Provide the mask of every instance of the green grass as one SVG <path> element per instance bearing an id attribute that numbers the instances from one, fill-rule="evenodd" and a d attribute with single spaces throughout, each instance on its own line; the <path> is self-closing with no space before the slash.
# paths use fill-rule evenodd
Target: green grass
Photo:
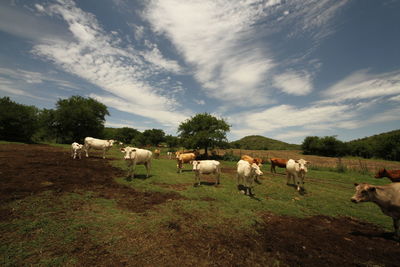
<path id="1" fill-rule="evenodd" d="M 83 240 L 86 251 L 93 251 L 93 257 L 103 254 L 101 248 L 123 258 L 143 257 L 155 249 L 153 239 L 175 235 L 174 228 L 180 226 L 183 230 L 210 229 L 217 229 L 228 222 L 232 228 L 254 232 L 254 225 L 261 220 L 260 215 L 267 212 L 290 216 L 303 217 L 318 215 L 337 216 L 348 216 L 379 225 L 387 230 L 392 231 L 392 220 L 382 213 L 374 203 L 353 204 L 349 201 L 354 192 L 354 183 L 366 182 L 374 184 L 384 184 L 389 181 L 373 179 L 372 176 L 349 171 L 342 173 L 327 170 L 313 169 L 307 174 L 305 187 L 307 194 L 301 195 L 292 187 L 286 185 L 286 178 L 283 174 L 273 175 L 269 173 L 269 164 L 263 167 L 264 177 L 261 185 L 254 186 L 255 197 L 251 198 L 238 192 L 234 173 L 222 173 L 220 186 L 204 185 L 194 187 L 194 173 L 190 171 L 177 173 L 175 160 L 153 159 L 150 179 L 143 178 L 146 172 L 144 166 L 138 165 L 135 172 L 141 179 L 128 180 L 124 177 L 118 177 L 116 181 L 141 191 L 178 192 L 184 199 L 168 201 L 143 213 L 135 213 L 118 206 L 115 200 L 96 197 L 93 192 L 87 191 L 60 194 L 50 191 L 45 192 L 1 205 L 1 209 L 10 210 L 16 215 L 10 221 L 0 221 L 1 236 L 0 241 L 0 265 L 5 266 L 38 265 L 42 266 L 75 265 L 82 262 L 79 255 Z M 127 167 L 118 148 L 114 147 L 107 154 L 107 158 L 115 158 L 111 164 L 127 172 Z M 236 162 L 220 162 L 224 168 L 235 168 Z M 191 165 L 185 165 L 185 170 L 191 170 Z M 101 259 L 106 262 L 107 253 Z M 283 169 L 278 168 L 278 172 L 283 173 Z M 69 145 L 63 145 L 64 148 L 69 149 Z"/>

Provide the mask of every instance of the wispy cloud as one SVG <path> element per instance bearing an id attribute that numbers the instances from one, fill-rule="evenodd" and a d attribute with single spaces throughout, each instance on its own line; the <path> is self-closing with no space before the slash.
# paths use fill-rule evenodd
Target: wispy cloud
<path id="1" fill-rule="evenodd" d="M 74 37 L 73 41 L 68 41 L 57 39 L 35 45 L 32 52 L 36 55 L 52 62 L 64 70 L 80 77 L 98 86 L 115 97 L 95 95 L 112 107 L 134 114 L 151 118 L 159 122 L 168 124 L 173 122 L 172 118 L 185 117 L 182 112 L 173 112 L 180 105 L 171 95 L 171 93 L 153 85 L 150 81 L 161 72 L 180 72 L 180 67 L 175 61 L 164 58 L 156 46 L 147 51 L 138 51 L 131 45 L 123 45 L 121 39 L 114 33 L 109 34 L 103 30 L 94 15 L 88 13 L 77 7 L 73 1 L 67 0 L 61 0 L 56 3 L 36 8 L 41 14 L 61 18 L 66 22 L 70 31 Z"/>
<path id="2" fill-rule="evenodd" d="M 305 72 L 300 72 L 288 71 L 288 72 L 281 74 L 276 75 L 274 78 L 274 86 L 281 89 L 284 93 L 295 95 L 306 95 L 310 93 L 313 89 L 311 78 L 309 74 Z"/>
<path id="3" fill-rule="evenodd" d="M 323 103 L 338 102 L 349 100 L 357 100 L 370 99 L 380 97 L 400 95 L 400 71 L 380 74 L 371 74 L 366 70 L 362 70 L 353 73 L 336 83 L 325 91 L 321 92 L 324 98 L 321 102 Z"/>

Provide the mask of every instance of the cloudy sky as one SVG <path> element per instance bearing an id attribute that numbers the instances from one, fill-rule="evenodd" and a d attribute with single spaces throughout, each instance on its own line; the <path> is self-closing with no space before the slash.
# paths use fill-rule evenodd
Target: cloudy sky
<path id="1" fill-rule="evenodd" d="M 154 128 L 163 130 L 168 134 L 176 135 L 178 125 L 195 114 L 206 112 L 225 120 L 232 126 L 228 137 L 231 142 L 247 135 L 260 135 L 292 143 L 301 143 L 306 136 L 337 136 L 340 140 L 347 141 L 400 128 L 400 1 L 390 0 L 294 0 L 290 1 L 280 0 L 102 0 L 90 1 L 56 0 L 46 1 L 24 0 L 1 0 L 0 8 L 0 97 L 9 96 L 13 101 L 42 108 L 55 108 L 56 101 L 75 95 L 94 98 L 108 106 L 111 115 L 106 117 L 106 127 L 131 127 L 141 131 Z"/>

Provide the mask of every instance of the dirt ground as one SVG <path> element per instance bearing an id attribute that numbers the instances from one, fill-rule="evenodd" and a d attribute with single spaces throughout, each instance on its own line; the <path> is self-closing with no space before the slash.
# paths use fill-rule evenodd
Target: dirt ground
<path id="1" fill-rule="evenodd" d="M 104 263 L 116 265 L 137 265 L 143 263 L 147 265 L 163 265 L 163 257 L 171 260 L 167 265 L 183 264 L 216 265 L 226 266 L 249 265 L 262 266 L 275 264 L 271 257 L 283 265 L 296 266 L 400 266 L 400 242 L 394 241 L 392 235 L 374 225 L 358 221 L 351 218 L 334 218 L 323 216 L 316 216 L 304 219 L 267 214 L 261 214 L 263 222 L 255 226 L 254 234 L 231 232 L 229 225 L 221 226 L 221 229 L 208 229 L 193 231 L 188 222 L 175 221 L 168 225 L 169 230 L 179 232 L 179 235 L 165 236 L 161 234 L 164 250 L 153 250 L 159 262 L 138 258 L 134 260 L 130 258 L 122 259 L 115 257 L 108 257 Z M 135 212 L 143 212 L 167 201 L 184 198 L 177 193 L 160 193 L 140 192 L 115 182 L 112 178 L 123 175 L 120 170 L 109 165 L 110 159 L 104 160 L 100 158 L 82 158 L 82 160 L 73 160 L 69 158 L 69 152 L 60 148 L 43 145 L 23 145 L 7 144 L 0 146 L 0 201 L 4 203 L 19 199 L 48 190 L 60 193 L 87 190 L 93 191 L 100 197 L 116 200 L 120 207 Z M 106 248 L 91 249 L 87 253 L 93 261 L 82 260 L 82 264 L 96 265 L 104 260 Z M 11 211 L 0 209 L 0 220 L 12 220 L 14 215 Z M 210 263 L 205 261 L 212 247 L 214 260 Z M 79 258 L 85 259 L 85 246 L 81 247 Z M 82 240 L 82 244 L 87 244 L 88 240 Z M 223 169 L 223 173 L 231 170 Z"/>

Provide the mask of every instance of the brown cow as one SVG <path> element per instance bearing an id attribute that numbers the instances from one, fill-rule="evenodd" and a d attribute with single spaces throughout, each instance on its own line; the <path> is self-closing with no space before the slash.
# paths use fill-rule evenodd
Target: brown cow
<path id="1" fill-rule="evenodd" d="M 260 168 L 261 166 L 263 162 L 264 161 L 260 158 L 254 158 L 250 156 L 246 155 L 243 155 L 241 158 L 241 160 L 244 160 L 250 163 L 251 164 L 256 163 Z"/>
<path id="2" fill-rule="evenodd" d="M 182 173 L 183 163 L 189 163 L 191 164 L 196 158 L 196 154 L 194 153 L 184 153 L 176 152 L 176 156 L 177 162 L 178 173 Z"/>
<path id="3" fill-rule="evenodd" d="M 400 182 L 400 170 L 387 170 L 384 168 L 382 169 L 380 169 L 375 176 L 375 178 L 381 178 L 385 177 L 389 178 L 392 182 Z"/>
<path id="4" fill-rule="evenodd" d="M 277 166 L 282 168 L 286 168 L 287 161 L 286 159 L 278 158 L 270 158 L 271 166 L 271 170 L 270 168 L 271 173 L 276 173 L 276 171 L 275 167 Z"/>
<path id="5" fill-rule="evenodd" d="M 370 201 L 378 205 L 384 214 L 388 216 L 392 217 L 393 221 L 395 238 L 399 239 L 400 211 L 400 183 L 391 183 L 387 185 L 379 186 L 372 185 L 365 183 L 355 184 L 356 188 L 355 187 L 356 193 L 350 200 L 355 203 L 364 202 Z"/>

